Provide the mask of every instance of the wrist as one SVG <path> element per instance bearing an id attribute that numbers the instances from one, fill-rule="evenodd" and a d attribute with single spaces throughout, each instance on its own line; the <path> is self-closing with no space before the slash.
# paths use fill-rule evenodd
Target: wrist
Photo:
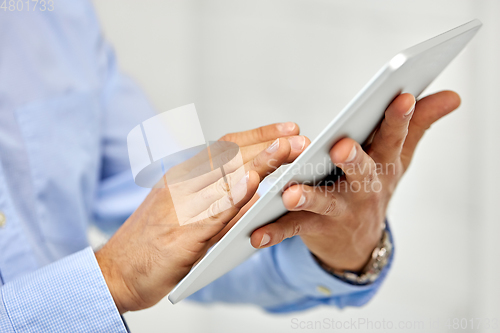
<path id="1" fill-rule="evenodd" d="M 392 239 L 388 230 L 384 230 L 380 239 L 376 247 L 374 248 L 368 261 L 362 269 L 358 271 L 344 270 L 336 270 L 326 265 L 316 257 L 315 257 L 318 263 L 322 268 L 336 277 L 350 284 L 361 285 L 372 283 L 377 280 L 385 267 L 389 264 L 393 249 Z"/>
<path id="2" fill-rule="evenodd" d="M 128 289 L 119 271 L 117 270 L 116 265 L 113 264 L 113 260 L 106 255 L 102 249 L 94 253 L 96 258 L 102 274 L 107 285 L 109 291 L 118 310 L 120 314 L 122 314 L 128 311 L 130 307 L 126 305 L 128 302 L 124 301 L 123 298 L 126 294 L 126 289 Z"/>
<path id="3" fill-rule="evenodd" d="M 338 251 L 332 256 L 330 252 L 320 253 L 313 253 L 316 258 L 324 267 L 328 267 L 332 271 L 340 271 L 361 272 L 370 260 L 374 249 L 376 248 L 379 243 L 383 233 L 384 229 L 380 228 L 376 228 L 378 229 L 365 234 L 363 238 L 352 239 L 347 245 L 342 247 L 342 251 Z"/>

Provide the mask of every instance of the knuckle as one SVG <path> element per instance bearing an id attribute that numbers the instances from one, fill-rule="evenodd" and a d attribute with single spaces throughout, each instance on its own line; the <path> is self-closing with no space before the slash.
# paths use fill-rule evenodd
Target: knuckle
<path id="1" fill-rule="evenodd" d="M 364 182 L 369 185 L 373 183 L 377 178 L 377 176 L 375 172 L 373 171 L 371 171 L 365 175 L 363 179 L 363 183 Z"/>
<path id="2" fill-rule="evenodd" d="M 234 174 L 232 173 L 227 173 L 225 176 L 225 181 L 223 176 L 223 178 L 221 178 L 227 186 L 226 187 L 227 192 L 231 191 L 230 190 L 230 188 L 233 183 L 234 178 Z"/>
<path id="3" fill-rule="evenodd" d="M 207 218 L 206 218 L 208 223 L 211 224 L 217 220 L 218 218 L 217 214 L 216 214 L 214 209 L 212 205 L 208 208 L 207 213 Z"/>
<path id="4" fill-rule="evenodd" d="M 301 231 L 302 226 L 301 225 L 299 222 L 296 222 L 293 227 L 293 229 L 291 237 L 293 237 L 299 235 Z"/>
<path id="5" fill-rule="evenodd" d="M 208 215 L 207 219 L 208 219 L 210 223 L 215 222 L 216 222 L 220 219 L 222 212 L 220 205 L 220 200 L 216 201 L 210 205 L 207 211 Z"/>
<path id="6" fill-rule="evenodd" d="M 234 142 L 234 140 L 235 134 L 233 133 L 228 133 L 226 134 L 219 139 L 219 141 L 229 141 Z"/>
<path id="7" fill-rule="evenodd" d="M 322 215 L 330 215 L 335 211 L 337 206 L 337 201 L 336 199 L 332 194 L 331 197 L 327 205 L 324 209 L 322 213 Z"/>
<path id="8" fill-rule="evenodd" d="M 260 155 L 259 155 L 252 159 L 251 164 L 251 169 L 255 170 L 259 170 L 260 169 L 262 165 L 262 161 Z"/>
<path id="9" fill-rule="evenodd" d="M 287 235 L 288 231 L 286 230 L 282 232 L 279 236 L 278 238 L 277 236 L 278 242 L 276 243 L 280 243 L 287 238 L 288 238 Z"/>
<path id="10" fill-rule="evenodd" d="M 206 221 L 211 225 L 218 223 L 220 219 L 221 213 L 213 213 L 209 212 L 208 217 L 207 215 Z"/>
<path id="11" fill-rule="evenodd" d="M 280 227 L 281 231 L 280 234 L 278 238 L 280 243 L 281 242 L 286 239 L 299 235 L 302 229 L 302 226 L 300 222 L 295 220 L 294 221 L 290 221 L 290 223 L 286 223 L 281 229 Z"/>
<path id="12" fill-rule="evenodd" d="M 226 195 L 229 193 L 230 189 L 228 183 L 224 178 L 224 176 L 217 180 L 216 187 L 217 192 L 221 195 Z M 228 176 L 230 175 L 226 175 L 226 179 Z"/>
<path id="13" fill-rule="evenodd" d="M 260 127 L 256 129 L 255 133 L 256 139 L 260 141 L 264 141 L 265 136 L 265 132 L 264 127 Z"/>

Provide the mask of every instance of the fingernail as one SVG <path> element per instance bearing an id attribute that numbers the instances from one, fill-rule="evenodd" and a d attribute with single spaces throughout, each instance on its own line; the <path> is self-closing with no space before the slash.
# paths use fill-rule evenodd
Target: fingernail
<path id="1" fill-rule="evenodd" d="M 412 106 L 405 114 L 405 116 L 407 116 L 411 114 L 414 110 L 415 109 L 416 101 L 415 101 Z"/>
<path id="2" fill-rule="evenodd" d="M 265 150 L 269 153 L 273 153 L 278 150 L 279 146 L 279 139 L 277 139 Z"/>
<path id="3" fill-rule="evenodd" d="M 299 208 L 305 203 L 306 199 L 305 195 L 302 193 L 298 203 L 297 204 L 294 208 Z"/>
<path id="4" fill-rule="evenodd" d="M 263 236 L 260 244 L 259 247 L 262 247 L 269 243 L 271 239 L 269 235 L 268 234 L 264 234 Z"/>
<path id="5" fill-rule="evenodd" d="M 347 158 L 344 163 L 348 163 L 353 161 L 355 159 L 357 152 L 356 146 L 354 145 L 351 150 Z"/>
<path id="6" fill-rule="evenodd" d="M 305 141 L 305 137 L 301 136 L 292 136 L 294 137 L 289 137 L 288 140 L 290 143 L 292 150 L 301 151 L 302 151 L 305 145 L 306 139 Z"/>
<path id="7" fill-rule="evenodd" d="M 281 123 L 276 125 L 277 129 L 283 134 L 288 134 L 292 132 L 295 128 L 295 123 L 291 122 L 284 122 L 286 123 Z"/>

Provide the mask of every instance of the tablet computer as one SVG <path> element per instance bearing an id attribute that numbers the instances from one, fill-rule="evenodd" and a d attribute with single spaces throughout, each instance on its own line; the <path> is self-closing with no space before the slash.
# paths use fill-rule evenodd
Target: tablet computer
<path id="1" fill-rule="evenodd" d="M 260 197 L 255 203 L 227 233 L 209 251 L 174 288 L 167 297 L 171 303 L 175 304 L 220 277 L 246 260 L 257 251 L 250 243 L 250 235 L 256 229 L 277 219 L 287 212 L 280 196 L 289 183 L 313 183 L 328 176 L 335 168 L 329 157 L 329 151 L 340 138 L 349 137 L 360 143 L 364 142 L 380 122 L 388 105 L 401 93 L 411 93 L 417 98 L 423 91 L 457 55 L 474 36 L 482 24 L 479 20 L 474 20 L 398 53 L 385 65 L 380 70 L 354 98 L 325 128 L 294 162 L 267 177 L 264 181 L 266 185 L 267 191 L 259 190 Z"/>

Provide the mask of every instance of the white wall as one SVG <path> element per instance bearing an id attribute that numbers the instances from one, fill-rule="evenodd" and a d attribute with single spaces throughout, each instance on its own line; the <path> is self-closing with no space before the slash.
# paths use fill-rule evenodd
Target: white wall
<path id="1" fill-rule="evenodd" d="M 464 100 L 461 108 L 435 125 L 423 140 L 412 166 L 402 182 L 391 204 L 389 216 L 396 237 L 397 255 L 393 271 L 376 297 L 365 308 L 340 311 L 333 308 L 318 308 L 302 313 L 274 316 L 252 307 L 216 305 L 202 306 L 185 302 L 172 307 L 166 299 L 153 308 L 125 315 L 133 332 L 290 332 L 293 316 L 303 320 L 321 320 L 325 318 L 367 318 L 371 320 L 422 321 L 441 319 L 441 328 L 420 330 L 427 332 L 445 332 L 446 319 L 500 318 L 500 288 L 497 284 L 500 274 L 499 215 L 498 211 L 500 180 L 497 173 L 499 133 L 500 47 L 499 1 L 421 0 L 416 1 L 248 0 L 154 0 L 142 1 L 108 0 L 95 3 L 107 36 L 115 46 L 122 67 L 139 81 L 160 112 L 195 101 L 205 133 L 212 140 L 228 132 L 243 130 L 268 123 L 289 120 L 299 123 L 305 134 L 313 138 L 355 94 L 389 57 L 398 51 L 474 18 L 481 18 L 485 25 L 477 37 L 428 90 L 452 89 L 458 91 Z M 500 330 L 485 330 L 483 321 L 482 329 L 473 332 L 492 332 Z"/>

